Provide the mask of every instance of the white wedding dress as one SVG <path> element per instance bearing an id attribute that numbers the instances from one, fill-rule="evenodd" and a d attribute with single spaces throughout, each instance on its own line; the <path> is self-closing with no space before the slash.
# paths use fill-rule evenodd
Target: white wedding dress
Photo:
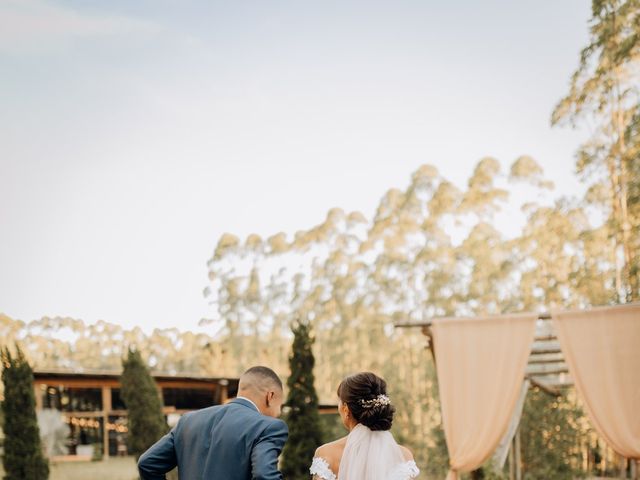
<path id="1" fill-rule="evenodd" d="M 315 457 L 309 471 L 315 480 L 408 480 L 417 478 L 419 471 L 414 461 L 406 461 L 400 448 L 389 431 L 373 431 L 359 423 L 348 435 L 346 445 L 340 463 L 339 474 L 337 475 L 330 469 L 328 461 L 320 457 Z"/>

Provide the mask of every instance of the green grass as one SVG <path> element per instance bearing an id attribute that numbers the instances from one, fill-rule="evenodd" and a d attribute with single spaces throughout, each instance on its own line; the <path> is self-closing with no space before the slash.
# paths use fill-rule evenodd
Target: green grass
<path id="1" fill-rule="evenodd" d="M 116 457 L 104 461 L 92 462 L 78 462 L 50 463 L 50 475 L 49 480 L 84 480 L 88 479 L 95 480 L 137 480 L 138 478 L 135 461 L 133 457 Z M 0 464 L 0 479 L 5 474 Z"/>

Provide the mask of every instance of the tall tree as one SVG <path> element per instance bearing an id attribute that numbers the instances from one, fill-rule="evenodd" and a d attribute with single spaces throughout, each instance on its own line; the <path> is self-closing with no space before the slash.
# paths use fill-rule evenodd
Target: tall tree
<path id="1" fill-rule="evenodd" d="M 128 411 L 128 423 L 129 433 L 128 438 L 129 452 L 138 457 L 166 433 L 169 430 L 162 411 L 162 402 L 159 395 L 159 390 L 139 352 L 129 349 L 127 359 L 123 359 L 123 372 L 121 378 L 122 389 L 121 394 Z"/>
<path id="2" fill-rule="evenodd" d="M 569 93 L 557 105 L 552 116 L 553 125 L 567 120 L 575 124 L 580 121 L 595 127 L 591 136 L 581 147 L 577 154 L 577 171 L 585 177 L 591 179 L 591 183 L 587 199 L 605 206 L 615 253 L 622 261 L 622 267 L 617 276 L 617 288 L 621 301 L 637 300 L 640 296 L 640 273 L 638 269 L 640 251 L 637 239 L 640 235 L 640 223 L 629 206 L 635 202 L 632 196 L 639 180 L 637 171 L 638 139 L 633 133 L 634 122 L 640 111 L 640 0 L 593 0 L 589 45 L 582 50 L 579 67 L 573 75 Z"/>
<path id="3" fill-rule="evenodd" d="M 287 405 L 289 409 L 287 416 L 287 421 L 289 428 L 289 438 L 283 452 L 282 472 L 285 478 L 293 480 L 305 480 L 309 478 L 309 467 L 315 451 L 323 443 L 323 438 L 318 410 L 318 398 L 315 390 L 313 369 L 315 361 L 312 349 L 313 341 L 308 323 L 298 321 L 294 326 L 293 330 L 294 336 L 292 352 L 289 361 L 291 373 L 287 381 L 288 390 Z"/>
<path id="4" fill-rule="evenodd" d="M 1 354 L 3 368 L 2 377 L 5 398 L 1 405 L 4 419 L 4 447 L 3 464 L 5 472 L 4 480 L 46 480 L 49 475 L 49 468 L 48 463 L 43 454 L 36 414 L 33 381 L 33 372 L 22 351 L 19 347 L 14 357 L 8 348 L 3 348 Z"/>
<path id="5" fill-rule="evenodd" d="M 435 379 L 433 364 L 424 360 L 424 338 L 419 331 L 394 329 L 394 323 L 446 315 L 461 315 L 518 310 L 520 303 L 516 266 L 529 264 L 514 256 L 521 252 L 511 244 L 492 226 L 492 219 L 506 203 L 508 196 L 498 162 L 489 156 L 480 161 L 469 181 L 467 191 L 461 191 L 441 176 L 433 166 L 425 165 L 415 170 L 406 189 L 391 189 L 382 198 L 374 217 L 369 220 L 358 212 L 347 213 L 339 209 L 331 209 L 323 222 L 290 238 L 280 232 L 263 241 L 253 234 L 244 243 L 232 235 L 223 235 L 209 264 L 211 285 L 205 292 L 217 309 L 219 337 L 236 358 L 268 352 L 271 364 L 282 366 L 282 330 L 278 336 L 277 318 L 308 318 L 317 338 L 314 351 L 318 366 L 316 380 L 320 397 L 332 402 L 336 385 L 345 374 L 358 369 L 376 371 L 388 380 L 398 411 L 394 432 L 402 442 L 414 447 L 418 462 L 426 462 L 428 457 L 423 441 L 438 421 L 431 392 Z M 530 178 L 535 188 L 548 187 L 537 164 L 528 157 L 520 159 L 512 174 L 519 178 Z M 255 342 L 258 305 L 261 321 L 260 349 L 241 347 Z M 271 324 L 273 336 L 268 336 L 263 324 Z"/>
<path id="6" fill-rule="evenodd" d="M 394 329 L 395 322 L 418 321 L 442 315 L 473 315 L 561 307 L 576 307 L 614 302 L 615 260 L 608 225 L 592 228 L 588 207 L 574 200 L 552 198 L 541 168 L 530 156 L 517 158 L 506 176 L 497 161 L 489 156 L 478 163 L 464 189 L 458 189 L 428 164 L 415 170 L 405 188 L 393 188 L 383 195 L 373 218 L 332 208 L 318 225 L 291 234 L 277 233 L 267 238 L 251 235 L 243 241 L 228 233 L 222 236 L 209 263 L 209 287 L 204 291 L 214 309 L 210 322 L 211 336 L 160 328 L 148 335 L 138 328 L 128 330 L 102 322 L 91 325 L 69 318 L 45 318 L 25 323 L 0 315 L 0 337 L 24 340 L 29 358 L 43 366 L 117 368 L 121 362 L 123 344 L 134 345 L 154 369 L 198 372 L 215 376 L 240 374 L 242 364 L 271 364 L 278 373 L 287 377 L 291 341 L 290 318 L 307 318 L 314 332 L 315 384 L 320 400 L 335 402 L 335 387 L 344 375 L 355 370 L 373 370 L 387 379 L 397 410 L 393 433 L 403 443 L 411 446 L 421 467 L 435 463 L 434 454 L 446 459 L 439 449 L 430 452 L 433 428 L 439 424 L 434 364 L 425 359 L 424 336 L 416 329 Z M 508 239 L 496 226 L 496 218 L 515 203 L 508 197 L 512 182 L 518 182 L 516 200 L 526 197 L 521 234 Z M 77 339 L 72 344 L 55 337 L 59 330 L 69 329 Z M 628 132 L 630 137 L 640 135 L 640 123 Z M 105 355 L 94 355 L 97 348 Z"/>

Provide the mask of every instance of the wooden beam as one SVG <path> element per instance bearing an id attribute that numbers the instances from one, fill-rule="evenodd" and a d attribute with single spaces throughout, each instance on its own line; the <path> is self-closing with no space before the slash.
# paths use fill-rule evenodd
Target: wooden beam
<path id="1" fill-rule="evenodd" d="M 566 367 L 561 367 L 553 369 L 544 370 L 536 371 L 526 371 L 527 375 L 532 376 L 542 376 L 557 375 L 563 373 L 569 373 L 568 367 L 564 366 Z"/>
<path id="2" fill-rule="evenodd" d="M 520 429 L 518 426 L 515 436 L 514 440 L 515 454 L 515 476 L 516 480 L 522 480 L 522 467 L 521 450 L 521 446 Z"/>
<path id="3" fill-rule="evenodd" d="M 108 427 L 109 413 L 112 409 L 111 394 L 111 386 L 102 386 L 102 400 L 103 422 L 103 458 L 108 459 L 109 457 L 109 434 Z"/>
<path id="4" fill-rule="evenodd" d="M 508 453 L 509 473 L 509 480 L 515 480 L 515 456 L 514 452 L 515 438 L 513 438 L 510 443 L 510 448 Z"/>
<path id="5" fill-rule="evenodd" d="M 543 358 L 531 358 L 528 362 L 529 365 L 536 364 L 565 364 L 565 362 L 564 358 L 555 358 L 551 359 Z"/>
<path id="6" fill-rule="evenodd" d="M 227 403 L 228 399 L 229 399 L 228 390 L 228 386 L 229 382 L 226 380 L 220 380 L 218 383 L 220 387 L 221 391 L 220 398 L 220 403 L 223 404 Z"/>
<path id="7" fill-rule="evenodd" d="M 393 326 L 396 328 L 405 328 L 428 327 L 432 325 L 433 321 L 431 320 L 420 322 L 411 322 L 397 323 Z M 551 320 L 551 314 L 546 312 L 538 314 L 537 320 Z M 455 320 L 463 318 L 470 318 L 463 315 L 463 317 L 438 317 L 438 320 Z M 502 315 L 494 315 L 497 316 L 505 316 L 510 314 L 504 314 Z"/>
<path id="8" fill-rule="evenodd" d="M 559 396 L 561 393 L 559 389 L 555 388 L 554 388 L 539 381 L 535 379 L 530 376 L 527 376 L 527 377 L 531 383 L 533 385 L 539 388 L 549 394 L 555 396 Z"/>
<path id="9" fill-rule="evenodd" d="M 36 385 L 34 382 L 33 389 L 34 387 L 34 391 L 36 406 L 36 411 L 39 411 L 43 409 L 43 391 L 40 387 L 40 385 Z"/>
<path id="10" fill-rule="evenodd" d="M 559 347 L 557 348 L 535 348 L 531 350 L 531 355 L 539 355 L 554 354 L 558 354 L 562 353 L 561 349 Z"/>
<path id="11" fill-rule="evenodd" d="M 208 390 L 212 390 L 212 391 L 216 389 L 217 383 L 209 382 L 193 382 L 182 380 L 169 381 L 165 380 L 156 380 L 157 385 L 162 388 L 180 388 L 187 389 Z"/>
<path id="12" fill-rule="evenodd" d="M 542 342 L 555 341 L 557 340 L 557 336 L 555 335 L 545 335 L 547 336 L 542 336 L 534 337 L 534 341 L 537 342 Z"/>
<path id="13" fill-rule="evenodd" d="M 120 386 L 119 380 L 105 379 L 105 380 L 93 378 L 80 379 L 76 378 L 70 379 L 64 379 L 53 377 L 39 377 L 34 380 L 34 385 L 63 386 L 70 388 L 95 388 L 100 389 L 104 386 L 107 386 L 119 388 Z"/>

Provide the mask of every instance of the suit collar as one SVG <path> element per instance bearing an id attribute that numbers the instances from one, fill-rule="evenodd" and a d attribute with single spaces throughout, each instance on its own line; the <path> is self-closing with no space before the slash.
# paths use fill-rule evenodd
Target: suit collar
<path id="1" fill-rule="evenodd" d="M 261 413 L 257 406 L 254 402 L 247 398 L 243 397 L 237 397 L 232 400 L 231 399 L 231 403 L 236 403 L 245 406 L 254 410 L 258 413 Z"/>

